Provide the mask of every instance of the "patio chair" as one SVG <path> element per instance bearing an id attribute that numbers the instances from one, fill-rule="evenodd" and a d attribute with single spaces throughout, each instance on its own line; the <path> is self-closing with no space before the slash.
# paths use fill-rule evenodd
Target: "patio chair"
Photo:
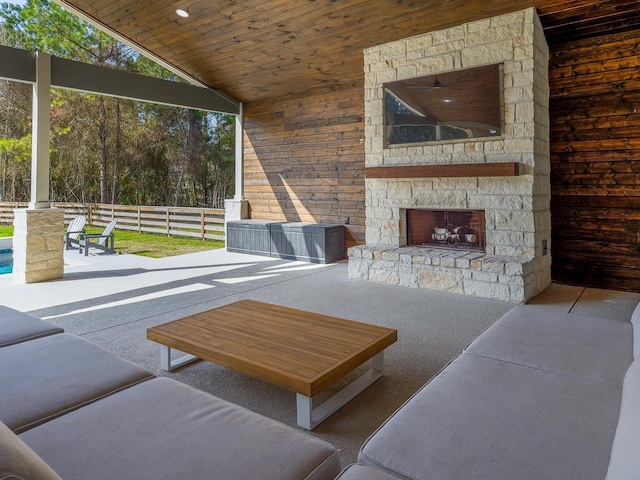
<path id="1" fill-rule="evenodd" d="M 107 225 L 102 234 L 87 234 L 85 233 L 80 235 L 79 244 L 79 254 L 84 251 L 84 255 L 88 257 L 89 248 L 97 248 L 109 253 L 115 253 L 114 246 L 114 235 L 112 232 L 117 222 L 116 218 Z"/>
<path id="2" fill-rule="evenodd" d="M 68 251 L 72 244 L 79 245 L 79 240 L 80 234 L 83 234 L 85 232 L 84 227 L 86 223 L 86 217 L 82 215 L 72 218 L 72 221 L 70 222 L 64 237 L 65 243 L 65 249 Z"/>

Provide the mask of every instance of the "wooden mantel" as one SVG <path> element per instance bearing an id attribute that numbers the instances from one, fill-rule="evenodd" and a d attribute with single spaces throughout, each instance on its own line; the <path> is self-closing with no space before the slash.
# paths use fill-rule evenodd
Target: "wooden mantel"
<path id="1" fill-rule="evenodd" d="M 365 169 L 366 178 L 375 178 L 379 179 L 392 178 L 426 178 L 449 177 L 485 177 L 508 176 L 517 176 L 521 174 L 521 164 L 517 162 L 495 162 L 493 163 L 477 163 L 430 165 L 392 166 L 373 167 L 369 167 Z"/>

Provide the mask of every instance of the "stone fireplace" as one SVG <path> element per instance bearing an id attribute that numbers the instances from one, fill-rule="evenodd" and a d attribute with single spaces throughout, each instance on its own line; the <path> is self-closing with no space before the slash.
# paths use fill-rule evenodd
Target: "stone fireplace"
<path id="1" fill-rule="evenodd" d="M 523 304 L 551 284 L 548 88 L 548 49 L 535 8 L 518 12 L 470 23 L 370 48 L 365 51 L 366 244 L 349 248 L 349 273 L 351 277 L 409 287 L 429 289 Z M 496 64 L 500 65 L 504 119 L 496 137 L 444 140 L 421 143 L 390 145 L 385 121 L 384 90 L 389 82 L 445 73 Z M 427 219 L 424 212 L 432 212 Z"/>

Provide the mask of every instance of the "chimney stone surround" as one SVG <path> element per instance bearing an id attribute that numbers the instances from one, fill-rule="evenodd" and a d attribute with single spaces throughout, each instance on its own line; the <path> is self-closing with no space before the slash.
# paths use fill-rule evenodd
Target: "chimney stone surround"
<path id="1" fill-rule="evenodd" d="M 409 287 L 428 289 L 523 304 L 551 284 L 550 215 L 548 81 L 548 47 L 535 9 L 530 9 L 478 21 L 369 48 L 364 51 L 365 72 L 365 171 L 377 173 L 366 177 L 366 244 L 349 248 L 349 277 Z M 503 136 L 385 147 L 384 83 L 392 81 L 498 63 L 502 64 L 504 113 Z M 407 209 L 485 210 L 486 252 L 463 251 L 407 245 Z M 517 170 L 511 175 L 491 174 L 491 165 L 514 164 Z M 438 174 L 431 176 L 402 175 L 403 167 L 429 172 L 435 167 Z M 395 173 L 387 178 L 377 174 L 388 166 Z M 470 168 L 465 174 L 465 165 L 487 169 Z"/>

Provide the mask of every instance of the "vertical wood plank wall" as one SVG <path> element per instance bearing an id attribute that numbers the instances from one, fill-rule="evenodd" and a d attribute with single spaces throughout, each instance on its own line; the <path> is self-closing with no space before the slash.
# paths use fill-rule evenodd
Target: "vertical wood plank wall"
<path id="1" fill-rule="evenodd" d="M 364 113 L 363 86 L 359 84 L 347 89 L 331 92 L 253 102 L 244 105 L 245 123 L 244 155 L 245 197 L 250 203 L 251 218 L 345 224 L 345 217 L 349 217 L 349 224 L 345 226 L 346 245 L 364 242 L 365 208 L 364 162 Z"/>
<path id="2" fill-rule="evenodd" d="M 550 79 L 552 223 L 552 276 L 554 280 L 566 283 L 604 288 L 640 291 L 640 249 L 638 244 L 640 224 L 640 31 L 631 33 L 602 37 L 574 44 L 552 48 L 550 64 Z"/>

